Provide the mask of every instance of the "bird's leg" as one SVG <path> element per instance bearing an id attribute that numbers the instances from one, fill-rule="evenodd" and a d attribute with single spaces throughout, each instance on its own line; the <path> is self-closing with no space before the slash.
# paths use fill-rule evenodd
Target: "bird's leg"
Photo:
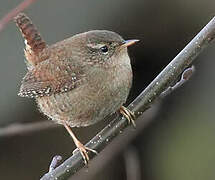
<path id="1" fill-rule="evenodd" d="M 97 154 L 97 151 L 96 151 L 85 146 L 77 139 L 75 135 L 72 131 L 71 127 L 65 122 L 63 123 L 65 124 L 63 124 L 66 129 L 73 139 L 74 142 L 76 146 L 80 152 L 84 161 L 85 165 L 87 165 L 89 161 L 89 157 L 87 153 L 87 151 L 90 151 L 96 154 Z"/>
<path id="2" fill-rule="evenodd" d="M 125 107 L 123 106 L 121 106 L 119 110 L 120 113 L 127 119 L 129 124 L 132 123 L 132 125 L 136 128 L 135 120 L 135 116 L 133 112 Z"/>

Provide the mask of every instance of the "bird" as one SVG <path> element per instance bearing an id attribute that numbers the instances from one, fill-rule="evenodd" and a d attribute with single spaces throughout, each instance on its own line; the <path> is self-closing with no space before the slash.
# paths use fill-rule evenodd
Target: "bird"
<path id="1" fill-rule="evenodd" d="M 42 113 L 55 122 L 63 125 L 71 136 L 77 148 L 81 154 L 85 164 L 88 164 L 89 160 L 88 151 L 98 153 L 94 150 L 87 147 L 80 142 L 72 130 L 73 127 L 86 127 L 100 121 L 110 114 L 112 114 L 118 111 L 126 117 L 129 123 L 135 125 L 134 120 L 134 113 L 122 105 L 126 102 L 132 83 L 132 79 L 133 75 L 129 56 L 127 51 L 127 47 L 132 45 L 140 40 L 135 39 L 129 40 L 124 40 L 119 34 L 112 31 L 104 30 L 93 30 L 77 34 L 51 45 L 47 45 L 35 26 L 27 15 L 23 13 L 19 13 L 14 19 L 15 22 L 25 40 L 25 47 L 24 52 L 26 60 L 27 72 L 22 81 L 18 95 L 22 97 L 35 98 L 39 108 Z"/>

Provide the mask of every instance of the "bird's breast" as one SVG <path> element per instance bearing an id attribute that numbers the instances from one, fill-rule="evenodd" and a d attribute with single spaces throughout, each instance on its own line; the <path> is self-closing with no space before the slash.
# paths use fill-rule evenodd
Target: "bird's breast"
<path id="1" fill-rule="evenodd" d="M 62 123 L 62 120 L 67 121 L 71 127 L 78 126 L 87 126 L 95 123 L 101 120 L 109 114 L 116 112 L 120 107 L 126 100 L 131 86 L 132 80 L 132 72 L 130 62 L 128 58 L 128 63 L 123 62 L 116 65 L 110 68 L 106 68 L 92 67 L 88 69 L 86 76 L 86 80 L 81 86 L 74 89 L 70 91 L 63 93 L 57 93 L 50 96 L 38 98 L 38 103 L 41 110 L 48 116 L 59 123 Z"/>

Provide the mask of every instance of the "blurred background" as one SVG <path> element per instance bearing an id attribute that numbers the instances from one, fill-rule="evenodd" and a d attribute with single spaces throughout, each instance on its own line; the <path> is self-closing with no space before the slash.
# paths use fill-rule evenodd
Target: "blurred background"
<path id="1" fill-rule="evenodd" d="M 94 159 L 88 169 L 84 168 L 80 173 L 71 179 L 118 180 L 124 179 L 133 180 L 203 180 L 210 180 L 215 178 L 215 109 L 215 70 L 215 44 L 203 51 L 195 61 L 196 72 L 189 81 L 170 95 L 157 105 L 157 110 L 148 112 L 151 121 L 145 129 L 138 127 L 136 131 L 131 128 L 125 130 L 121 136 L 125 139 L 129 139 L 130 135 L 135 133 L 134 137 L 129 140 L 122 150 L 118 151 L 105 162 Z M 78 33 L 94 29 L 105 29 L 117 32 L 127 39 L 141 39 L 138 44 L 129 48 L 134 75 L 133 85 L 128 102 L 132 101 L 158 74 L 209 21 L 215 14 L 215 0 L 159 0 L 155 1 L 145 0 L 99 0 L 82 1 L 76 0 L 46 0 L 35 2 L 25 11 L 31 18 L 49 45 Z M 59 154 L 65 159 L 71 156 L 74 146 L 72 140 L 62 127 L 42 129 L 38 131 L 12 134 L 4 133 L 4 129 L 19 123 L 25 124 L 39 122 L 43 123 L 48 119 L 40 114 L 33 99 L 17 97 L 21 80 L 26 72 L 23 49 L 24 45 L 23 40 L 14 23 L 10 23 L 0 34 L 0 137 L 0 179 L 33 180 L 39 179 L 48 169 L 49 163 L 54 155 Z M 85 143 L 104 127 L 108 122 L 102 122 L 90 127 L 74 129 L 76 134 Z M 0 18 L 22 1 L 18 0 L 9 1 L 4 0 L 0 1 Z M 102 153 L 98 156 L 106 157 L 106 153 Z M 94 160 L 104 164 L 94 163 Z M 147 117 L 140 120 L 145 121 Z"/>

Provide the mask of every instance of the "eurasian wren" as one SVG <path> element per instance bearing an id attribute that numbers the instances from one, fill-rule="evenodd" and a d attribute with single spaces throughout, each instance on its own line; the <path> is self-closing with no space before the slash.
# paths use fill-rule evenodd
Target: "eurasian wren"
<path id="1" fill-rule="evenodd" d="M 28 17 L 21 12 L 15 19 L 16 23 L 23 35 L 26 45 L 25 53 L 28 71 L 23 79 L 19 94 L 19 96 L 33 98 L 35 98 L 41 111 L 46 115 L 59 124 L 63 124 L 73 138 L 74 142 L 81 153 L 85 163 L 87 163 L 89 159 L 87 151 L 97 152 L 84 146 L 75 136 L 70 127 L 79 127 L 88 126 L 97 122 L 105 118 L 106 116 L 119 110 L 129 121 L 133 122 L 132 114 L 129 110 L 122 106 L 126 101 L 132 82 L 132 71 L 129 57 L 126 48 L 139 40 L 129 40 L 125 41 L 121 36 L 114 32 L 103 30 L 94 30 L 78 34 L 50 46 L 47 46 L 45 42 Z"/>

